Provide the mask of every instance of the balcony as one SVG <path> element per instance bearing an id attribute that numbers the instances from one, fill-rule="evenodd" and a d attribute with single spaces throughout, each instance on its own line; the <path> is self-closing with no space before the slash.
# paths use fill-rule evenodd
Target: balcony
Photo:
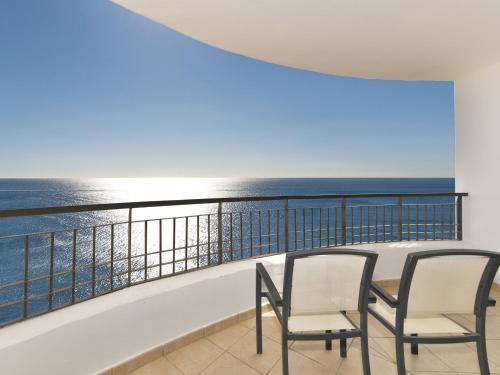
<path id="1" fill-rule="evenodd" d="M 356 2 L 213 1 L 111 0 L 122 7 L 201 42 L 240 55 L 307 71 L 373 79 L 453 81 L 455 137 L 455 189 L 471 193 L 387 194 L 260 197 L 124 203 L 0 211 L 0 374 L 235 374 L 280 374 L 279 329 L 272 311 L 265 312 L 263 356 L 255 355 L 254 307 L 255 263 L 261 261 L 274 271 L 273 276 L 279 284 L 285 254 L 299 250 L 348 246 L 373 250 L 380 254 L 373 279 L 395 291 L 405 258 L 411 251 L 445 248 L 478 248 L 498 251 L 498 233 L 499 135 L 500 44 L 499 1 L 463 2 L 448 0 L 410 4 L 384 0 Z M 133 71 L 116 67 L 128 53 L 111 56 L 108 46 L 128 42 L 133 29 L 118 10 L 118 23 L 101 12 L 87 30 L 112 33 L 111 43 L 100 46 L 74 37 L 73 30 L 85 30 L 85 23 L 74 27 L 74 17 L 89 16 L 85 9 L 67 13 L 58 5 L 35 8 L 20 6 L 18 15 L 8 10 L 13 45 L 6 71 L 12 76 L 4 91 L 12 98 L 13 121 L 3 134 L 15 150 L 4 155 L 24 155 L 21 144 L 34 154 L 29 167 L 45 164 L 48 146 L 65 159 L 72 149 L 67 143 L 60 149 L 59 132 L 43 128 L 51 108 L 63 98 L 63 112 L 72 120 L 58 129 L 86 123 L 88 112 L 120 124 L 120 129 L 107 144 L 120 144 L 121 121 L 100 114 L 103 103 L 80 113 L 60 94 L 87 92 L 89 98 L 108 97 L 121 108 L 134 100 L 123 100 L 91 88 L 93 70 L 78 71 L 72 62 L 104 61 L 109 65 L 94 64 L 114 88 L 123 89 L 114 79 L 114 72 L 130 72 L 124 79 L 143 73 L 133 59 Z M 291 343 L 290 360 L 292 374 L 360 374 L 359 340 L 348 341 L 348 358 L 339 358 L 338 343 L 332 352 L 326 352 L 322 343 Z M 429 346 L 422 343 L 419 357 L 406 353 L 409 374 L 479 374 L 475 348 L 470 344 Z M 372 374 L 395 374 L 394 338 L 372 318 L 369 323 Z M 487 340 L 491 372 L 500 374 L 500 306 L 488 309 Z M 31 48 L 37 30 L 46 31 L 47 17 L 28 17 L 43 8 L 57 17 L 53 33 L 38 33 L 56 59 L 48 63 Z M 332 132 L 354 154 L 367 140 L 397 159 L 403 153 L 390 138 L 376 144 L 363 132 L 351 142 Z M 141 102 L 162 103 L 159 96 L 152 96 L 146 81 L 125 91 L 136 92 Z M 40 128 L 48 138 L 17 140 L 31 111 L 36 138 Z M 419 158 L 428 154 L 425 145 L 415 159 L 398 173 L 407 174 L 417 165 L 420 174 L 433 158 Z M 408 126 L 435 141 L 433 132 L 420 129 L 417 115 L 410 122 L 394 122 L 394 131 Z M 257 113 L 250 100 L 255 93 L 245 87 L 244 109 Z M 455 320 L 468 328 L 475 324 L 471 315 L 456 315 Z M 294 151 L 285 136 L 268 143 Z M 500 273 L 490 295 L 500 299 Z M 145 124 L 156 114 L 138 107 Z M 217 150 L 225 150 L 229 142 L 216 138 Z M 69 172 L 94 163 L 70 163 Z M 151 54 L 135 53 L 162 62 L 155 50 Z M 146 35 L 148 42 L 154 39 L 139 25 L 138 36 Z M 188 134 L 180 140 L 187 151 L 191 140 Z M 295 165 L 283 155 L 287 172 Z M 168 140 L 176 143 L 175 132 L 168 130 Z M 140 175 L 146 174 L 142 164 L 135 161 Z M 154 130 L 154 135 L 163 149 L 165 142 Z M 27 101 L 32 94 L 38 94 L 43 100 Z M 78 95 L 78 108 L 89 104 Z M 138 154 L 134 147 L 126 148 L 127 155 Z M 149 159 L 160 165 L 162 154 Z M 414 142 L 408 136 L 398 146 Z M 52 78 L 61 76 L 63 80 L 51 85 Z M 83 77 L 81 84 L 74 84 L 73 78 Z M 57 93 L 53 101 L 44 94 Z M 208 66 L 213 60 L 198 59 Z M 367 116 L 372 127 L 378 122 Z M 242 138 L 250 146 L 254 139 Z"/>
<path id="2" fill-rule="evenodd" d="M 17 258 L 5 268 L 0 287 L 1 296 L 0 317 L 2 321 L 0 353 L 2 368 L 8 371 L 15 368 L 21 373 L 33 372 L 40 362 L 47 373 L 144 373 L 159 371 L 190 374 L 201 373 L 223 373 L 220 366 L 230 372 L 267 373 L 279 372 L 279 356 L 276 352 L 276 323 L 271 312 L 267 313 L 264 331 L 267 345 L 263 356 L 257 358 L 252 338 L 255 264 L 258 260 L 274 267 L 278 280 L 286 252 L 322 247 L 350 246 L 375 250 L 380 254 L 374 278 L 395 288 L 407 253 L 428 248 L 474 247 L 462 239 L 462 206 L 466 193 L 421 193 L 417 194 L 384 194 L 262 197 L 128 203 L 12 210 L 0 212 L 3 220 L 44 215 L 63 215 L 73 227 L 29 233 L 16 233 L 0 238 L 2 253 Z M 336 351 L 326 354 L 317 343 L 296 343 L 292 344 L 291 369 L 306 366 L 319 373 L 355 373 L 360 367 L 356 340 L 352 341 L 347 359 L 340 359 Z M 443 348 L 424 347 L 422 356 L 409 360 L 410 370 L 450 372 L 459 369 L 472 369 L 477 360 L 454 366 L 454 353 Z M 373 374 L 391 373 L 395 369 L 388 332 L 372 319 L 370 326 Z M 497 352 L 500 322 L 497 307 L 489 312 L 488 325 L 490 353 Z M 93 214 L 91 225 L 68 219 L 76 213 Z M 464 343 L 459 359 L 468 358 L 476 351 Z M 19 353 L 30 353 L 33 361 L 19 364 Z M 491 353 L 491 369 L 498 369 L 500 361 Z M 469 316 L 459 316 L 462 324 L 472 324 Z M 65 360 L 54 357 L 54 353 L 63 353 Z M 177 211 L 184 215 L 163 216 Z M 17 272 L 13 264 L 23 264 Z M 202 359 L 188 361 L 186 356 Z"/>

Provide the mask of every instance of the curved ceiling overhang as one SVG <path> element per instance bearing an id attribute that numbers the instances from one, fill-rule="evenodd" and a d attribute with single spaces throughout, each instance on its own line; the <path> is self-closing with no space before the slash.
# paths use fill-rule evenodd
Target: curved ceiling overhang
<path id="1" fill-rule="evenodd" d="M 247 0 L 111 0 L 121 6 L 184 34 L 218 48 L 268 62 L 308 70 L 339 75 L 369 78 L 419 80 L 454 80 L 467 73 L 497 62 L 500 58 L 500 0 Z"/>

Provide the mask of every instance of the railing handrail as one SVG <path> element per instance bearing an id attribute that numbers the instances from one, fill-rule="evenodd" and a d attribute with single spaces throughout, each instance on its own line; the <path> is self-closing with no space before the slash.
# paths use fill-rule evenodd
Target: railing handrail
<path id="1" fill-rule="evenodd" d="M 461 197 L 468 196 L 468 193 L 454 192 L 438 192 L 434 193 L 379 193 L 357 194 L 329 194 L 307 195 L 288 195 L 266 196 L 229 197 L 213 198 L 186 199 L 172 200 L 144 201 L 82 205 L 59 206 L 0 210 L 0 218 L 32 216 L 56 214 L 63 214 L 83 212 L 141 208 L 178 206 L 187 205 L 214 204 L 219 203 L 252 202 L 287 200 L 339 199 L 376 198 L 421 197 L 442 197 L 446 196 Z"/>

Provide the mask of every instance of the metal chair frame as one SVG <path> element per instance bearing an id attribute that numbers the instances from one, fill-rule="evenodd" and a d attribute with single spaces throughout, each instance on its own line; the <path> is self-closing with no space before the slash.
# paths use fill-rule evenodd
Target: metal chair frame
<path id="1" fill-rule="evenodd" d="M 332 350 L 332 340 L 340 340 L 340 349 L 341 357 L 347 357 L 346 339 L 360 337 L 364 375 L 370 375 L 367 319 L 368 303 L 375 300 L 370 294 L 370 287 L 374 269 L 378 254 L 368 250 L 338 249 L 328 249 L 308 250 L 286 254 L 283 290 L 283 299 L 280 295 L 270 276 L 262 263 L 258 263 L 256 269 L 256 317 L 257 353 L 261 354 L 263 349 L 262 344 L 262 298 L 266 298 L 272 307 L 281 325 L 282 339 L 282 353 L 283 375 L 289 375 L 288 354 L 288 341 L 293 340 L 316 341 L 325 341 L 326 350 Z M 295 260 L 303 258 L 324 255 L 352 255 L 366 258 L 361 280 L 358 303 L 358 311 L 360 315 L 360 322 L 359 327 L 348 317 L 345 311 L 341 312 L 356 329 L 334 332 L 328 330 L 318 333 L 306 333 L 288 332 L 288 321 L 291 309 L 291 299 L 293 268 Z M 266 287 L 268 291 L 262 291 L 262 282 Z"/>
<path id="2" fill-rule="evenodd" d="M 374 282 L 372 282 L 371 290 L 389 306 L 396 309 L 395 327 L 375 311 L 368 307 L 369 312 L 389 330 L 395 335 L 396 355 L 398 371 L 398 375 L 406 375 L 404 347 L 405 342 L 411 344 L 411 353 L 418 356 L 418 344 L 445 344 L 475 342 L 476 344 L 481 375 L 490 375 L 487 356 L 485 324 L 486 318 L 486 309 L 490 306 L 495 306 L 496 301 L 489 298 L 489 293 L 500 264 L 500 254 L 496 252 L 464 249 L 445 249 L 441 250 L 431 250 L 412 253 L 408 254 L 403 271 L 397 299 Z M 476 330 L 472 331 L 459 324 L 467 332 L 460 336 L 424 336 L 416 334 L 404 334 L 404 323 L 407 316 L 408 303 L 412 280 L 417 265 L 420 260 L 433 257 L 456 256 L 472 256 L 488 257 L 489 258 L 480 280 L 476 295 L 474 307 L 474 314 L 476 318 Z"/>

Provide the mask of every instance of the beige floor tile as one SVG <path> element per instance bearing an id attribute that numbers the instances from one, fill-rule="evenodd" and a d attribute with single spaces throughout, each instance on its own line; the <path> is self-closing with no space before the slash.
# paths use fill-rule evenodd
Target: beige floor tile
<path id="1" fill-rule="evenodd" d="M 380 358 L 385 360 L 392 361 L 392 357 L 391 356 L 387 354 L 386 350 L 376 341 L 372 338 L 369 338 L 369 352 L 371 356 L 375 356 L 380 357 Z M 355 338 L 352 343 L 352 347 L 361 350 L 361 341 L 359 338 Z"/>
<path id="2" fill-rule="evenodd" d="M 243 375 L 248 374 L 281 375 L 281 327 L 273 312 L 268 312 L 263 314 L 263 340 L 264 354 L 256 355 L 255 328 L 255 318 L 248 319 L 205 338 L 201 337 L 191 344 L 167 354 L 167 358 L 151 359 L 150 363 L 134 371 L 133 375 L 162 375 L 227 374 Z M 359 339 L 348 340 L 348 358 L 341 359 L 339 353 L 339 340 L 333 340 L 333 351 L 325 351 L 324 342 L 290 342 L 290 374 L 310 375 L 323 374 L 362 375 L 362 365 Z M 475 343 L 466 344 L 434 345 L 420 345 L 420 352 L 418 356 L 411 355 L 409 345 L 405 345 L 405 356 L 408 375 L 442 375 L 446 374 L 463 375 L 479 374 Z M 369 343 L 372 374 L 389 375 L 397 373 L 395 361 L 394 338 L 390 331 L 369 315 Z M 500 375 L 500 305 L 488 310 L 487 326 L 488 350 L 491 373 Z M 469 314 L 453 315 L 454 320 L 467 327 L 474 329 L 475 317 Z M 359 322 L 359 314 L 350 314 L 355 322 Z M 496 297 L 500 302 L 500 292 Z"/>
<path id="3" fill-rule="evenodd" d="M 490 364 L 490 369 L 491 371 L 496 373 L 500 373 L 500 340 L 487 340 L 487 346 L 488 356 Z"/>
<path id="4" fill-rule="evenodd" d="M 198 340 L 202 339 L 204 336 L 204 329 L 199 329 L 184 336 L 167 343 L 163 347 L 163 354 L 166 355 L 171 352 L 173 352 Z"/>
<path id="5" fill-rule="evenodd" d="M 269 334 L 271 333 L 267 332 L 268 336 L 270 335 L 275 336 L 277 333 L 279 338 L 280 336 L 280 326 L 279 322 L 276 317 L 275 313 L 273 311 L 269 311 L 262 314 L 263 324 L 263 331 L 266 327 L 272 331 L 274 328 L 274 334 Z M 254 329 L 256 325 L 255 318 L 252 318 L 242 322 L 245 326 L 251 329 Z"/>
<path id="6" fill-rule="evenodd" d="M 486 338 L 489 339 L 493 339 L 500 340 L 500 315 L 488 315 L 486 321 L 486 332 L 487 330 Z"/>
<path id="7" fill-rule="evenodd" d="M 161 357 L 134 371 L 133 371 L 131 375 L 182 375 L 182 373 L 178 370 L 165 358 Z"/>
<path id="8" fill-rule="evenodd" d="M 342 360 L 337 374 L 344 375 L 363 375 L 363 370 L 361 358 L 361 350 L 353 343 L 349 349 L 347 358 L 343 359 Z M 392 362 L 386 359 L 384 359 L 370 352 L 370 363 L 371 373 L 374 375 L 397 375 L 397 370 L 396 365 Z"/>
<path id="9" fill-rule="evenodd" d="M 416 372 L 444 372 L 448 371 L 452 372 L 453 370 L 429 350 L 426 346 L 420 345 L 419 348 L 419 354 L 415 355 L 411 354 L 410 345 L 406 344 L 405 347 L 405 364 L 407 371 Z M 390 360 L 395 363 L 396 362 L 395 347 L 395 340 L 390 338 L 374 338 L 370 340 L 376 343 L 390 356 Z"/>
<path id="10" fill-rule="evenodd" d="M 290 349 L 289 354 L 289 369 L 290 375 L 331 375 L 335 374 L 335 369 L 330 367 L 325 366 L 302 355 Z M 282 362 L 280 359 L 276 364 L 269 373 L 269 375 L 282 375 Z"/>
<path id="11" fill-rule="evenodd" d="M 471 372 L 479 372 L 477 356 L 476 351 L 466 344 L 459 343 L 456 344 L 423 345 L 428 349 L 446 364 L 450 368 L 454 371 Z"/>
<path id="12" fill-rule="evenodd" d="M 262 331 L 263 335 L 277 342 L 281 343 L 281 326 L 278 320 L 273 312 L 270 312 L 263 314 L 262 327 Z"/>
<path id="13" fill-rule="evenodd" d="M 394 337 L 394 335 L 371 315 L 369 315 L 368 318 L 368 331 L 369 337 Z M 359 315 L 357 314 L 349 314 L 349 315 L 354 322 L 358 325 L 359 325 Z"/>
<path id="14" fill-rule="evenodd" d="M 259 373 L 254 370 L 238 359 L 227 353 L 225 353 L 221 356 L 206 369 L 200 374 L 204 375 L 258 375 Z"/>
<path id="15" fill-rule="evenodd" d="M 489 362 L 490 372 L 495 373 L 500 373 L 500 340 L 487 340 L 487 350 L 488 358 Z M 475 353 L 476 349 L 476 343 L 466 343 Z"/>
<path id="16" fill-rule="evenodd" d="M 251 318 L 242 320 L 241 323 L 249 329 L 255 328 L 255 318 L 253 317 Z"/>
<path id="17" fill-rule="evenodd" d="M 204 336 L 209 336 L 213 334 L 217 333 L 225 329 L 233 326 L 239 323 L 239 319 L 237 314 L 229 317 L 225 319 L 212 324 L 204 328 Z"/>
<path id="18" fill-rule="evenodd" d="M 470 314 L 450 314 L 452 315 L 447 315 L 448 317 L 457 323 L 472 331 L 475 331 L 475 316 Z"/>
<path id="19" fill-rule="evenodd" d="M 487 311 L 487 316 L 493 315 L 498 316 L 500 315 L 500 298 L 498 298 L 497 301 L 497 306 L 488 308 Z"/>
<path id="20" fill-rule="evenodd" d="M 241 324 L 245 326 L 249 329 L 254 329 L 256 325 L 254 316 L 253 318 L 247 319 L 242 321 Z"/>
<path id="21" fill-rule="evenodd" d="M 338 368 L 341 360 L 339 348 L 339 341 L 337 340 L 332 341 L 333 347 L 331 351 L 326 350 L 324 341 L 295 341 L 290 348 L 294 351 L 327 367 L 334 369 Z"/>
<path id="22" fill-rule="evenodd" d="M 255 316 L 251 318 L 243 321 L 242 323 L 251 329 L 255 328 L 256 325 L 255 320 Z M 263 319 L 268 318 L 272 318 L 276 319 L 276 316 L 273 310 L 269 310 L 271 311 L 262 312 L 264 313 L 262 315 Z"/>
<path id="23" fill-rule="evenodd" d="M 281 344 L 281 326 L 274 312 L 268 312 L 263 314 L 262 325 L 262 332 L 263 336 L 271 339 L 276 342 Z M 256 324 L 255 319 L 251 319 L 241 323 L 245 326 L 255 331 Z M 293 341 L 289 341 L 289 348 L 291 345 Z"/>
<path id="24" fill-rule="evenodd" d="M 267 374 L 280 358 L 281 356 L 281 345 L 270 339 L 264 336 L 263 339 L 263 354 L 256 354 L 256 340 L 255 331 L 251 331 L 228 349 L 228 352 L 262 374 Z"/>
<path id="25" fill-rule="evenodd" d="M 227 350 L 231 346 L 237 342 L 238 340 L 249 332 L 249 328 L 242 324 L 238 324 L 231 327 L 225 329 L 209 336 L 206 338 L 221 348 Z"/>
<path id="26" fill-rule="evenodd" d="M 223 352 L 220 348 L 207 339 L 202 339 L 168 354 L 166 358 L 186 375 L 193 375 L 198 374 L 216 360 Z"/>

